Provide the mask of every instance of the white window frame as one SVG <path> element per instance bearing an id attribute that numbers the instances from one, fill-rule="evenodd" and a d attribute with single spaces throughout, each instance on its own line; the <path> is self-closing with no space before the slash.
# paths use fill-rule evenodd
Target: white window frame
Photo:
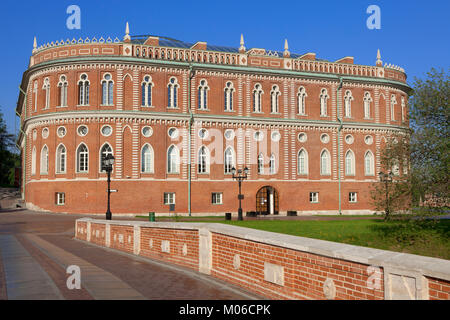
<path id="1" fill-rule="evenodd" d="M 262 95 L 264 92 L 262 89 L 262 88 L 261 84 L 257 83 L 256 83 L 253 90 L 253 112 L 256 113 L 262 113 Z"/>
<path id="2" fill-rule="evenodd" d="M 56 164 L 55 168 L 56 174 L 65 174 L 67 169 L 67 149 L 64 144 L 60 143 L 56 149 Z M 65 150 L 62 152 L 60 152 L 61 148 L 61 147 Z M 63 165 L 63 170 L 61 169 L 62 167 Z"/>
<path id="3" fill-rule="evenodd" d="M 57 85 L 60 91 L 59 94 L 60 104 L 59 102 L 59 107 L 67 107 L 67 92 L 68 84 L 67 77 L 65 74 L 61 74 L 59 80 L 58 85 Z M 63 78 L 64 76 L 64 80 Z"/>
<path id="4" fill-rule="evenodd" d="M 154 85 L 152 81 L 152 77 L 149 75 L 145 75 L 141 84 L 141 91 L 142 89 L 141 96 L 141 101 L 142 107 L 152 107 L 153 97 L 152 97 Z M 148 77 L 150 79 L 146 80 L 144 80 Z"/>
<path id="5" fill-rule="evenodd" d="M 323 117 L 327 117 L 328 115 L 328 110 L 327 102 L 329 97 L 326 88 L 322 88 L 319 96 L 320 102 L 320 116 Z"/>
<path id="6" fill-rule="evenodd" d="M 178 87 L 179 89 L 178 81 L 176 77 L 170 77 L 167 87 L 168 89 L 168 108 L 178 108 Z M 172 81 L 173 79 L 173 83 Z"/>
<path id="7" fill-rule="evenodd" d="M 56 205 L 65 205 L 65 193 L 63 192 L 56 192 Z"/>
<path id="8" fill-rule="evenodd" d="M 152 146 L 148 143 L 147 143 L 142 146 L 141 151 L 141 173 L 154 173 L 154 154 Z M 144 150 L 146 147 L 148 151 L 144 154 Z"/>
<path id="9" fill-rule="evenodd" d="M 352 150 L 348 150 L 345 155 L 345 175 L 350 176 L 355 176 L 355 155 L 353 151 Z"/>
<path id="10" fill-rule="evenodd" d="M 198 109 L 201 110 L 208 110 L 208 93 L 209 89 L 207 80 L 205 79 L 201 79 L 199 83 L 201 84 L 198 87 Z"/>
<path id="11" fill-rule="evenodd" d="M 163 202 L 164 200 L 164 205 L 171 205 L 171 204 L 175 205 L 176 203 L 176 193 L 174 192 L 164 192 L 164 197 Z"/>
<path id="12" fill-rule="evenodd" d="M 212 192 L 211 197 L 211 203 L 214 205 L 222 205 L 223 203 L 223 193 L 221 192 Z"/>
<path id="13" fill-rule="evenodd" d="M 40 163 L 40 174 L 43 175 L 48 175 L 49 167 L 49 150 L 47 145 L 44 145 L 41 150 Z M 44 151 L 45 148 L 45 153 Z"/>
<path id="14" fill-rule="evenodd" d="M 297 155 L 298 176 L 299 175 L 308 175 L 308 154 L 306 150 L 307 149 L 301 148 L 303 149 L 300 149 Z M 303 154 L 304 156 L 304 161 L 303 165 L 304 169 L 302 172 L 300 162 L 300 155 Z"/>
<path id="15" fill-rule="evenodd" d="M 364 108 L 364 119 L 371 119 L 371 110 L 370 105 L 372 101 L 371 95 L 370 92 L 366 92 L 365 91 L 363 100 Z"/>
<path id="16" fill-rule="evenodd" d="M 280 113 L 279 112 L 279 98 L 281 94 L 278 85 L 273 85 L 270 93 L 271 95 L 271 113 L 276 114 Z"/>
<path id="17" fill-rule="evenodd" d="M 319 192 L 310 192 L 310 203 L 318 203 L 319 201 Z"/>
<path id="18" fill-rule="evenodd" d="M 78 106 L 89 106 L 89 96 L 90 82 L 88 79 L 88 75 L 85 73 L 81 73 L 80 76 L 78 83 Z M 86 76 L 84 80 L 83 76 Z"/>
<path id="19" fill-rule="evenodd" d="M 349 202 L 352 203 L 357 203 L 357 192 L 349 192 Z"/>
<path id="20" fill-rule="evenodd" d="M 114 83 L 112 75 L 109 73 L 104 73 L 103 76 L 101 83 L 101 88 L 102 92 L 101 97 L 101 105 L 104 106 L 113 106 L 114 104 Z M 110 77 L 110 79 L 106 79 L 106 75 Z M 106 84 L 106 86 L 103 85 Z"/>
<path id="21" fill-rule="evenodd" d="M 229 112 L 233 111 L 233 99 L 234 87 L 233 82 L 229 81 L 228 81 L 225 86 L 224 91 L 224 111 L 228 111 Z"/>
<path id="22" fill-rule="evenodd" d="M 300 86 L 298 90 L 297 97 L 297 114 L 300 115 L 306 115 L 306 99 L 307 95 L 306 90 L 303 86 Z"/>

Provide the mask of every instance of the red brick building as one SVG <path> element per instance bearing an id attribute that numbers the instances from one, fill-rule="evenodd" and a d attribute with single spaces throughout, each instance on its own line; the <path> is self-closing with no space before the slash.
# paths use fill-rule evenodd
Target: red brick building
<path id="1" fill-rule="evenodd" d="M 119 191 L 111 196 L 112 213 L 169 213 L 169 204 L 175 204 L 175 213 L 203 214 L 238 212 L 238 184 L 232 179 L 231 168 L 249 168 L 248 179 L 242 183 L 243 210 L 285 214 L 287 210 L 322 213 L 364 213 L 370 212 L 370 184 L 376 181 L 380 166 L 380 152 L 385 136 L 407 126 L 407 103 L 409 88 L 404 70 L 392 65 L 382 65 L 379 52 L 375 66 L 355 65 L 351 56 L 334 62 L 318 59 L 314 53 L 299 54 L 289 53 L 287 41 L 283 52 L 256 48 L 246 49 L 242 35 L 239 48 L 212 46 L 205 42 L 189 43 L 156 36 L 129 36 L 128 27 L 123 41 L 99 38 L 59 41 L 38 47 L 35 41 L 29 67 L 24 73 L 17 106 L 22 128 L 19 140 L 22 147 L 23 171 L 22 192 L 28 207 L 57 212 L 84 213 L 104 213 L 106 209 L 106 173 L 100 168 L 101 158 L 112 152 L 115 158 L 111 187 Z"/>

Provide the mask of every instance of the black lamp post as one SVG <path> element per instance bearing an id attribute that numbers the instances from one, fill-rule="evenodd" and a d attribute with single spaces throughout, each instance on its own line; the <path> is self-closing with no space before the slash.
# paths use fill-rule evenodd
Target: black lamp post
<path id="1" fill-rule="evenodd" d="M 383 172 L 379 172 L 379 174 L 380 182 L 385 183 L 385 196 L 386 200 L 385 209 L 386 220 L 388 217 L 390 212 L 389 197 L 389 188 L 388 184 L 392 182 L 393 180 L 393 176 L 392 172 L 385 173 Z"/>
<path id="2" fill-rule="evenodd" d="M 103 169 L 107 172 L 107 176 L 108 190 L 107 188 L 108 194 L 108 198 L 106 216 L 106 220 L 111 220 L 112 216 L 110 209 L 110 197 L 111 191 L 110 186 L 111 178 L 110 180 L 111 173 L 113 169 L 114 160 L 115 160 L 114 156 L 112 154 L 108 154 L 103 161 Z"/>
<path id="3" fill-rule="evenodd" d="M 249 170 L 246 166 L 243 171 L 241 169 L 237 170 L 235 168 L 233 167 L 231 171 L 232 171 L 232 178 L 238 181 L 239 189 L 239 193 L 238 197 L 239 201 L 238 218 L 238 220 L 242 221 L 243 219 L 241 203 L 241 201 L 244 197 L 241 193 L 241 184 L 243 180 L 247 179 L 247 175 Z M 236 171 L 237 171 L 237 175 L 236 176 Z"/>

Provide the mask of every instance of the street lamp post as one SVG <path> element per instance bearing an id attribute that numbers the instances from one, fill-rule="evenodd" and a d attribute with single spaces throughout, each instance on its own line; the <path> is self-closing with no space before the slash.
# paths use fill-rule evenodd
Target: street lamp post
<path id="1" fill-rule="evenodd" d="M 110 186 L 111 178 L 110 180 L 112 169 L 113 169 L 114 159 L 115 159 L 113 155 L 112 154 L 108 154 L 103 161 L 103 168 L 107 173 L 107 182 L 108 186 L 107 188 L 108 196 L 107 207 L 106 216 L 106 220 L 111 220 L 112 216 L 110 209 L 110 197 L 111 191 Z"/>
<path id="2" fill-rule="evenodd" d="M 242 221 L 243 219 L 241 203 L 241 200 L 244 198 L 242 194 L 241 193 L 241 185 L 243 180 L 247 179 L 247 177 L 249 169 L 246 166 L 243 171 L 241 169 L 237 170 L 235 168 L 233 167 L 231 171 L 232 171 L 232 178 L 238 181 L 239 189 L 239 193 L 238 197 L 239 201 L 238 218 L 238 220 Z M 236 176 L 236 171 L 237 171 L 237 175 Z"/>
<path id="3" fill-rule="evenodd" d="M 389 188 L 388 184 L 392 182 L 393 178 L 393 176 L 392 172 L 385 173 L 383 172 L 379 172 L 379 174 L 380 182 L 385 183 L 385 197 L 386 201 L 385 208 L 385 213 L 386 219 L 387 219 L 390 213 L 389 202 Z"/>

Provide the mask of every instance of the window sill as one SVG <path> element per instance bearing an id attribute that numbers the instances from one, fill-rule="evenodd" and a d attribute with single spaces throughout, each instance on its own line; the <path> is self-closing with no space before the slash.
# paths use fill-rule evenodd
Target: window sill
<path id="1" fill-rule="evenodd" d="M 211 111 L 211 110 L 207 108 L 208 109 L 200 109 L 200 108 L 196 110 L 201 111 Z"/>
<path id="2" fill-rule="evenodd" d="M 142 108 L 155 108 L 155 106 L 149 105 L 141 105 Z"/>
<path id="3" fill-rule="evenodd" d="M 174 107 L 168 106 L 165 108 L 174 110 L 178 110 L 181 108 L 177 107 Z"/>
<path id="4" fill-rule="evenodd" d="M 113 107 L 116 105 L 112 104 L 100 104 L 100 107 Z"/>
<path id="5" fill-rule="evenodd" d="M 67 106 L 56 106 L 56 108 L 66 108 L 69 106 L 65 105 Z"/>
<path id="6" fill-rule="evenodd" d="M 88 107 L 91 105 L 87 104 L 89 105 L 75 105 L 78 107 Z"/>
<path id="7" fill-rule="evenodd" d="M 306 114 L 300 114 L 298 113 L 295 115 L 300 116 L 309 116 Z"/>

